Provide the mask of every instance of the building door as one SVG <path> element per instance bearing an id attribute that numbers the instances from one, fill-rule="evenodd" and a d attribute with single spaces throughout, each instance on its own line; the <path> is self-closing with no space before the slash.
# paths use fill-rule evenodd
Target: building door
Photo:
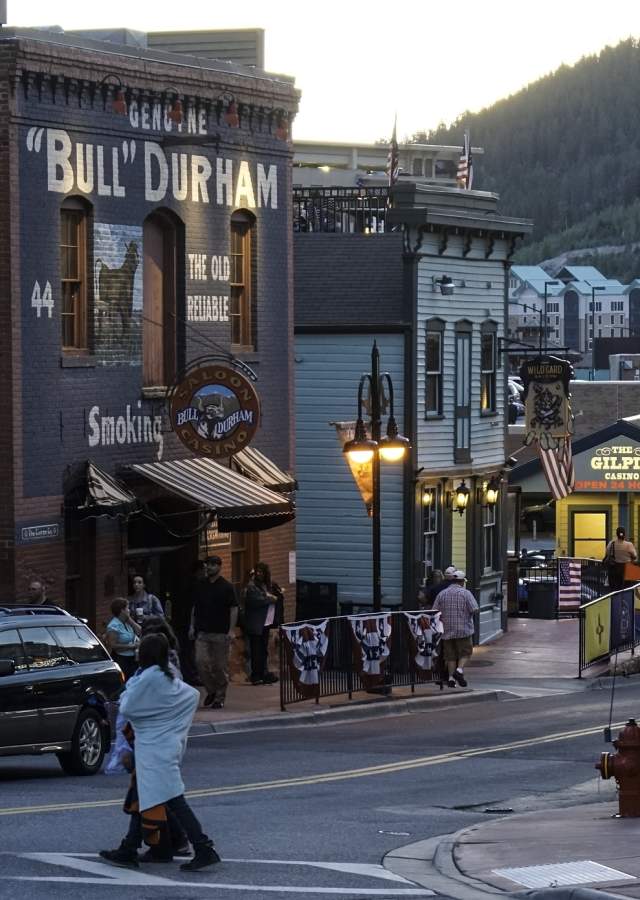
<path id="1" fill-rule="evenodd" d="M 609 514 L 607 510 L 597 511 L 587 511 L 571 510 L 571 555 L 577 557 L 603 559 L 605 555 L 609 530 Z"/>
<path id="2" fill-rule="evenodd" d="M 249 574 L 258 561 L 258 534 L 253 532 L 231 532 L 231 581 L 239 597 L 249 578 Z"/>

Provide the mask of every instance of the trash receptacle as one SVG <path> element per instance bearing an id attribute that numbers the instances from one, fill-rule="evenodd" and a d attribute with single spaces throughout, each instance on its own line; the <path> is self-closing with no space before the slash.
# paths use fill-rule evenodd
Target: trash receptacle
<path id="1" fill-rule="evenodd" d="M 557 614 L 556 585 L 555 580 L 543 581 L 530 581 L 528 585 L 528 613 L 530 618 L 545 619 L 555 619 Z"/>

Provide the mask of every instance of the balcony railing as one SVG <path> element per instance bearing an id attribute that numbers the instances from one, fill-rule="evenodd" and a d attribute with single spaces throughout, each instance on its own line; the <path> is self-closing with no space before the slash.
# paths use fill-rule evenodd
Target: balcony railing
<path id="1" fill-rule="evenodd" d="M 385 223 L 388 204 L 388 189 L 384 187 L 368 187 L 364 188 L 293 188 L 293 220 L 295 232 L 316 233 L 351 233 L 372 234 L 385 232 Z"/>

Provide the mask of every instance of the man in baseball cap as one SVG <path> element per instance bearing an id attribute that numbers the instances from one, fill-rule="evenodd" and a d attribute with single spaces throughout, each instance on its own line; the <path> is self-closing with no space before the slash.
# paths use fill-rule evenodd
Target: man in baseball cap
<path id="1" fill-rule="evenodd" d="M 449 575 L 449 568 L 445 574 L 450 580 L 448 586 L 438 594 L 433 603 L 432 609 L 441 611 L 441 621 L 444 627 L 442 639 L 443 656 L 448 672 L 448 686 L 454 688 L 458 684 L 463 687 L 468 686 L 464 674 L 464 665 L 473 653 L 473 636 L 475 628 L 474 615 L 478 609 L 478 605 L 472 593 L 464 587 L 466 577 L 464 571 L 450 567 L 454 571 Z"/>
<path id="2" fill-rule="evenodd" d="M 456 566 L 450 565 L 444 571 L 444 577 L 450 580 L 454 578 L 456 570 Z"/>

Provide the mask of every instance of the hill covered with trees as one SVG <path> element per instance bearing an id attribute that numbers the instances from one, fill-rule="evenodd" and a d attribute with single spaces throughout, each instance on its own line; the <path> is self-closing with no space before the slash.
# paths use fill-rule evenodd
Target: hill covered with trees
<path id="1" fill-rule="evenodd" d="M 470 130 L 471 144 L 484 147 L 484 156 L 475 157 L 474 187 L 497 192 L 501 197 L 500 207 L 503 214 L 533 218 L 535 225 L 533 235 L 517 256 L 519 262 L 537 262 L 580 247 L 589 249 L 587 262 L 598 265 L 611 275 L 640 274 L 640 250 L 633 245 L 640 242 L 640 40 L 631 37 L 614 47 L 607 47 L 597 55 L 584 58 L 572 67 L 563 66 L 513 95 L 477 113 L 464 113 L 450 126 L 442 125 L 426 134 L 428 142 L 446 144 L 461 143 L 464 129 Z M 424 141 L 425 133 L 413 137 Z"/>

